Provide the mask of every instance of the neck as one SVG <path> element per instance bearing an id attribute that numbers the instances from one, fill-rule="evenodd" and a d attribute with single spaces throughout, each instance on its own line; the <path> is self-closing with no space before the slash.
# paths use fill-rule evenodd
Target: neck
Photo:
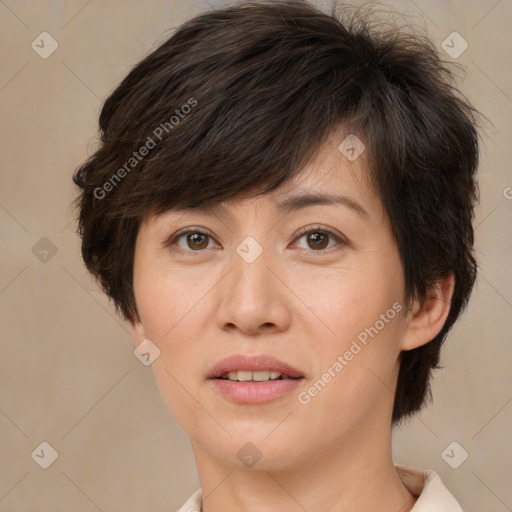
<path id="1" fill-rule="evenodd" d="M 203 512 L 274 512 L 278 503 L 280 512 L 335 510 L 341 512 L 365 512 L 410 511 L 416 500 L 399 479 L 394 467 L 391 454 L 391 427 L 378 429 L 355 429 L 350 435 L 335 439 L 330 443 L 323 443 L 321 452 L 311 444 L 311 451 L 302 449 L 299 460 L 293 453 L 288 461 L 269 461 L 265 464 L 256 464 L 252 469 L 227 464 L 213 457 L 193 441 L 193 445 L 203 497 Z"/>

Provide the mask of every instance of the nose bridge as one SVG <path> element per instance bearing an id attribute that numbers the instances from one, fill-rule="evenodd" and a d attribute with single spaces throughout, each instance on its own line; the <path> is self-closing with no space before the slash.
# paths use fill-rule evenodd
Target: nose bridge
<path id="1" fill-rule="evenodd" d="M 231 260 L 231 270 L 225 282 L 226 289 L 223 291 L 218 316 L 221 328 L 226 325 L 234 325 L 246 332 L 255 332 L 262 326 L 272 324 L 283 329 L 289 320 L 288 308 L 286 306 L 283 291 L 278 288 L 283 286 L 270 269 L 277 267 L 272 256 L 273 252 L 269 245 L 270 239 L 265 244 L 261 243 L 254 236 L 249 235 L 236 247 Z"/>
<path id="2" fill-rule="evenodd" d="M 273 252 L 271 247 L 272 239 L 271 241 L 272 230 L 268 231 L 261 229 L 254 229 L 260 226 L 267 226 L 268 222 L 265 214 L 269 212 L 262 203 L 269 199 L 263 197 L 251 199 L 244 207 L 240 214 L 241 225 L 245 227 L 241 232 L 244 237 L 241 241 L 235 248 L 235 253 L 232 260 L 234 267 L 234 278 L 241 282 L 242 286 L 255 285 L 263 289 L 263 284 L 267 282 L 269 278 L 268 273 L 270 272 L 267 266 L 272 266 L 271 255 Z"/>
<path id="3" fill-rule="evenodd" d="M 266 297 L 270 290 L 271 286 L 271 273 L 268 267 L 272 267 L 271 256 L 271 251 L 268 243 L 264 244 L 261 236 L 258 237 L 262 243 L 261 243 L 253 236 L 249 234 L 236 248 L 236 253 L 233 257 L 233 263 L 234 269 L 231 283 L 238 291 L 250 295 L 253 300 L 269 299 L 271 297 Z M 245 297 L 238 297 L 239 301 Z"/>

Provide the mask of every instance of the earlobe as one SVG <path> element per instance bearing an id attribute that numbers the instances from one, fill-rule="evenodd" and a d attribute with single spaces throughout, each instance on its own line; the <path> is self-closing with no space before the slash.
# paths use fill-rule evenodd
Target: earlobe
<path id="1" fill-rule="evenodd" d="M 439 281 L 428 290 L 426 299 L 421 303 L 415 300 L 410 316 L 407 321 L 407 325 L 400 345 L 401 350 L 411 350 L 427 343 L 433 339 L 442 329 L 449 314 L 454 287 L 455 280 L 453 274 L 451 274 L 443 280 Z"/>

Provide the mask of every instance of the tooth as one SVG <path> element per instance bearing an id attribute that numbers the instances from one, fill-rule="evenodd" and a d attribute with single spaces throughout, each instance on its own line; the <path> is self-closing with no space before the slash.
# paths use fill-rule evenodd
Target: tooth
<path id="1" fill-rule="evenodd" d="M 221 378 L 226 379 L 233 381 L 252 381 L 261 382 L 271 380 L 275 380 L 279 378 L 282 374 L 280 372 L 272 371 L 257 371 L 253 372 L 249 371 L 231 371 L 233 372 L 228 372 L 222 375 Z M 282 378 L 290 378 L 283 375 Z"/>
<path id="2" fill-rule="evenodd" d="M 259 372 L 252 372 L 252 380 L 259 381 L 257 382 L 262 382 L 266 380 L 275 379 L 281 375 L 279 372 L 273 372 L 261 371 Z"/>

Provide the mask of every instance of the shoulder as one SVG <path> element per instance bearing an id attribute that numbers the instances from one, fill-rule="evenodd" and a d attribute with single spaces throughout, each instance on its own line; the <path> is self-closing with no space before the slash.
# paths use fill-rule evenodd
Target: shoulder
<path id="1" fill-rule="evenodd" d="M 201 489 L 198 489 L 182 506 L 177 512 L 201 512 L 202 508 L 202 494 Z"/>
<path id="2" fill-rule="evenodd" d="M 438 473 L 430 469 L 424 469 L 397 465 L 395 468 L 400 478 L 409 491 L 418 498 L 411 512 L 463 512 L 457 501 L 444 485 Z"/>

